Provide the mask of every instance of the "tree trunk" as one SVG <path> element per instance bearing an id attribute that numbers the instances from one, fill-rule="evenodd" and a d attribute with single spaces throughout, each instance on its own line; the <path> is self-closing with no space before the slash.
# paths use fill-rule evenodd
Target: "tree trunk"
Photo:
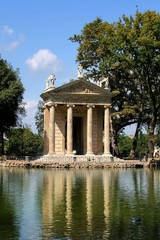
<path id="1" fill-rule="evenodd" d="M 148 123 L 148 157 L 151 158 L 153 157 L 154 148 L 155 138 L 154 133 L 157 122 L 158 114 L 157 115 L 158 111 L 158 110 L 153 104 L 153 114 L 154 112 L 153 116 Z"/>
<path id="2" fill-rule="evenodd" d="M 0 132 L 0 136 L 1 150 L 1 155 L 4 155 L 4 141 L 3 134 L 3 130 L 1 128 Z"/>
<path id="3" fill-rule="evenodd" d="M 140 114 L 137 124 L 136 130 L 134 136 L 132 145 L 130 153 L 130 158 L 134 158 L 135 156 L 135 151 L 137 146 L 138 136 L 140 130 L 141 120 L 141 114 Z"/>
<path id="4" fill-rule="evenodd" d="M 114 156 L 118 156 L 119 155 L 119 151 L 117 141 L 117 133 L 113 125 L 113 123 L 114 122 L 110 121 L 111 131 L 111 146 L 112 150 L 111 154 Z"/>
<path id="5" fill-rule="evenodd" d="M 148 129 L 148 157 L 151 158 L 153 157 L 154 147 L 154 127 L 152 123 Z"/>

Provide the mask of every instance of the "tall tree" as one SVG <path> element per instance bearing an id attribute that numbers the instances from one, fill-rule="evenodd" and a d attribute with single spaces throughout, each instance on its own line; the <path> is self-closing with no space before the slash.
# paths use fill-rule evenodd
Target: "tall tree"
<path id="1" fill-rule="evenodd" d="M 23 112 L 22 109 L 23 109 L 22 102 L 23 98 L 24 88 L 20 80 L 19 74 L 18 70 L 14 71 L 12 67 L 7 61 L 3 60 L 0 56 L 0 117 L 0 133 L 1 153 L 3 156 L 4 152 L 4 134 L 7 130 L 9 127 L 14 126 L 17 124 L 18 119 L 18 115 Z"/>
<path id="2" fill-rule="evenodd" d="M 38 131 L 38 134 L 42 136 L 43 135 L 44 123 L 44 111 L 43 106 L 44 108 L 44 102 L 40 100 L 38 103 L 37 110 L 35 116 L 35 121 L 36 127 Z"/>
<path id="3" fill-rule="evenodd" d="M 7 154 L 17 156 L 24 156 L 29 155 L 31 156 L 38 155 L 42 154 L 43 144 L 43 140 L 42 136 L 33 133 L 29 127 L 26 126 L 22 128 L 11 128 L 10 130 L 10 134 L 6 137 L 8 137 L 8 142 L 7 140 L 8 145 L 7 150 L 6 148 Z"/>
<path id="4" fill-rule="evenodd" d="M 86 71 L 86 77 L 91 78 L 97 81 L 104 76 L 108 79 L 110 88 L 114 95 L 112 103 L 113 108 L 112 119 L 113 127 L 112 127 L 115 138 L 119 131 L 128 125 L 134 123 L 138 124 L 137 129 L 140 130 L 142 125 L 146 124 L 149 137 L 149 155 L 151 156 L 153 152 L 154 134 L 160 110 L 160 86 L 159 82 L 160 76 L 160 14 L 153 11 L 148 11 L 143 14 L 137 11 L 134 17 L 132 16 L 128 17 L 122 16 L 119 21 L 112 24 L 103 21 L 99 18 L 92 22 L 85 25 L 80 35 L 75 35 L 70 39 L 74 42 L 78 42 L 79 44 L 77 59 Z M 135 140 L 134 145 L 136 146 Z"/>

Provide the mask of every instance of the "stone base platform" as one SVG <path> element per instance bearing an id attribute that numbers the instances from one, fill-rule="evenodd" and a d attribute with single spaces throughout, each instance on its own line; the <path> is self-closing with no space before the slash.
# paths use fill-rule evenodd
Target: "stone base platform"
<path id="1" fill-rule="evenodd" d="M 3 167 L 18 167 L 37 168 L 46 168 L 67 169 L 71 169 L 76 168 L 74 169 L 90 168 L 88 169 L 97 168 L 138 168 L 149 167 L 153 165 L 148 161 L 149 162 L 142 162 L 138 160 L 123 160 L 115 158 L 114 161 L 107 162 L 107 161 L 102 162 L 90 161 L 92 160 L 86 161 L 82 161 L 76 162 L 78 161 L 66 162 L 60 162 L 49 159 L 50 160 L 44 159 L 46 160 L 34 160 L 30 161 L 22 160 L 24 161 L 16 160 L 7 160 L 0 163 L 0 166 Z M 72 160 L 71 158 L 70 161 Z"/>
<path id="2" fill-rule="evenodd" d="M 111 155 L 105 156 L 107 155 L 102 156 L 104 155 L 45 155 L 35 161 L 40 162 L 38 161 L 43 162 L 62 163 L 67 163 L 90 162 L 98 163 L 105 162 L 113 162 L 114 160 L 113 156 Z"/>

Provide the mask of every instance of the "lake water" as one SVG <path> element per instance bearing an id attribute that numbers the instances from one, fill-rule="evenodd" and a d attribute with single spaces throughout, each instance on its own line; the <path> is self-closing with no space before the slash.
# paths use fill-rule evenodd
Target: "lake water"
<path id="1" fill-rule="evenodd" d="M 34 169 L 0 168 L 0 239 L 5 240 L 13 239 L 32 240 L 46 239 L 47 240 L 53 239 L 84 240 L 92 239 L 127 240 L 149 240 L 160 239 L 160 169 L 99 169 L 91 170 L 87 169 L 77 170 Z M 140 223 L 132 222 L 132 218 L 140 218 Z"/>

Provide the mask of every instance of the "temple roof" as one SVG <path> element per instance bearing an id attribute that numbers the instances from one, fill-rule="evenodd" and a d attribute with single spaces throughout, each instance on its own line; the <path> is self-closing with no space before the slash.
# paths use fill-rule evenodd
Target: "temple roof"
<path id="1" fill-rule="evenodd" d="M 70 82 L 59 87 L 55 88 L 52 87 L 45 90 L 41 95 L 42 99 L 46 102 L 51 101 L 57 103 L 71 103 L 69 102 L 82 104 L 89 103 L 100 104 L 100 103 L 104 104 L 105 103 L 110 103 L 111 101 L 112 93 L 108 90 L 110 89 L 105 89 L 99 86 L 98 85 L 84 79 L 78 79 Z"/>

